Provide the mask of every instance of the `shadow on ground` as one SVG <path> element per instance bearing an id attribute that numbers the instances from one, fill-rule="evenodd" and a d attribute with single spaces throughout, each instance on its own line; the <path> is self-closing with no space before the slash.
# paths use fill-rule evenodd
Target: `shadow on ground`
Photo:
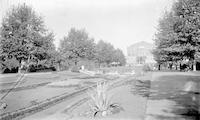
<path id="1" fill-rule="evenodd" d="M 160 120 L 186 120 L 199 120 L 200 118 L 200 93 L 199 95 L 200 87 L 200 77 L 198 76 L 178 75 L 172 75 L 170 76 L 165 76 L 159 77 L 160 80 L 153 81 L 149 81 L 149 80 L 145 81 L 137 80 L 135 84 L 132 88 L 132 93 L 136 95 L 139 95 L 144 97 L 148 97 L 148 101 L 160 101 L 164 100 L 169 101 L 176 104 L 169 105 L 171 117 L 163 114 L 154 113 L 154 112 L 150 114 L 146 113 L 147 115 L 151 116 L 151 119 Z M 189 91 L 184 91 L 184 86 L 188 81 L 193 81 L 196 85 L 196 86 L 195 90 Z M 167 107 L 163 107 L 160 111 L 161 113 L 166 112 L 164 113 L 169 112 L 169 110 L 165 110 L 169 107 L 168 106 Z M 147 107 L 154 107 L 151 105 L 147 105 Z M 157 104 L 166 104 L 161 102 Z M 155 108 L 151 108 L 152 111 Z"/>

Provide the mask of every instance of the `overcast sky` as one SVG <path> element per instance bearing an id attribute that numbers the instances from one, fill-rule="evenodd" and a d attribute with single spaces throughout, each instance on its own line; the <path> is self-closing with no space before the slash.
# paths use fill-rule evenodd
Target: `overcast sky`
<path id="1" fill-rule="evenodd" d="M 55 43 L 57 47 L 60 39 L 66 36 L 71 27 L 74 27 L 78 29 L 84 28 L 88 32 L 90 36 L 94 38 L 96 42 L 101 39 L 108 42 L 112 43 L 115 47 L 123 50 L 126 55 L 126 48 L 132 44 L 141 41 L 153 42 L 152 40 L 155 33 L 158 22 L 158 19 L 162 16 L 163 12 L 171 7 L 173 0 L 0 0 L 0 13 L 1 17 L 4 16 L 5 12 L 8 8 L 14 4 L 21 3 L 25 2 L 33 7 L 44 19 L 46 25 L 49 29 L 55 33 L 56 39 Z"/>

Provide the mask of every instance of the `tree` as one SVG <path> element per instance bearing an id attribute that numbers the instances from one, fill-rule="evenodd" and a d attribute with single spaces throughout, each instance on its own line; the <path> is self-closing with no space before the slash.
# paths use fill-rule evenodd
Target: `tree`
<path id="1" fill-rule="evenodd" d="M 62 55 L 67 60 L 71 61 L 76 65 L 82 59 L 86 59 L 90 60 L 94 58 L 95 50 L 95 44 L 93 39 L 89 37 L 85 30 L 78 30 L 74 28 L 72 28 L 69 32 L 67 36 L 62 39 L 61 42 L 59 49 Z"/>
<path id="2" fill-rule="evenodd" d="M 160 65 L 166 62 L 173 61 L 177 61 L 182 59 L 182 57 L 180 53 L 173 49 L 175 48 L 179 48 L 179 46 L 174 47 L 177 39 L 177 35 L 178 34 L 174 33 L 174 24 L 176 23 L 177 19 L 177 18 L 173 16 L 172 12 L 165 12 L 164 17 L 160 19 L 158 29 L 158 31 L 155 36 L 156 36 L 155 43 L 156 47 L 153 51 L 155 62 L 156 60 L 159 66 L 159 70 L 160 69 Z"/>
<path id="3" fill-rule="evenodd" d="M 42 61 L 42 60 L 46 61 L 43 65 L 47 66 L 48 67 L 53 66 L 57 63 L 56 59 L 57 59 L 56 57 L 58 56 L 55 46 L 53 43 L 54 39 L 54 34 L 52 33 L 50 33 L 46 35 L 43 39 L 41 44 L 40 45 L 42 46 L 40 46 L 35 54 L 36 58 L 37 56 L 36 63 L 37 61 L 37 60 Z"/>
<path id="4" fill-rule="evenodd" d="M 99 65 L 103 63 L 106 63 L 107 65 L 111 63 L 112 61 L 113 63 L 114 58 L 113 54 L 114 56 L 114 49 L 113 45 L 112 45 L 109 43 L 107 43 L 102 40 L 101 40 L 97 43 L 96 48 L 96 60 L 98 61 Z"/>
<path id="5" fill-rule="evenodd" d="M 200 1 L 196 0 L 177 0 L 179 1 L 175 2 L 171 11 L 166 13 L 164 17 L 159 21 L 159 29 L 157 34 L 156 35 L 156 41 L 155 39 L 156 47 L 154 56 L 158 56 L 156 57 L 164 60 L 161 61 L 170 62 L 177 62 L 181 63 L 186 59 L 187 59 L 192 62 L 194 66 L 193 68 L 195 69 L 195 65 L 196 61 L 195 55 L 199 53 L 200 49 L 200 30 L 199 32 L 200 26 L 200 10 L 199 12 L 200 6 Z"/>
<path id="6" fill-rule="evenodd" d="M 126 64 L 126 60 L 125 56 L 122 51 L 123 50 L 117 49 L 115 50 L 114 51 L 114 55 L 113 53 L 114 57 L 114 61 L 113 59 L 114 62 L 118 62 L 120 66 L 121 65 L 122 66 Z"/>
<path id="7" fill-rule="evenodd" d="M 44 60 L 47 59 L 47 58 L 49 51 L 54 50 L 53 43 L 54 38 L 52 33 L 47 33 L 49 32 L 45 29 L 44 22 L 40 16 L 38 16 L 32 8 L 24 4 L 25 5 L 20 5 L 16 7 L 13 7 L 6 15 L 3 19 L 2 25 L 1 26 L 0 37 L 1 37 L 0 41 L 1 55 L 0 53 L 1 62 L 1 66 L 3 66 L 3 69 L 12 67 L 16 67 L 20 68 L 22 61 L 26 61 L 27 63 L 31 63 L 31 62 L 35 64 L 39 62 L 40 60 Z M 15 65 L 11 65 L 11 63 L 15 63 Z M 16 61 L 14 62 L 8 62 L 10 61 Z"/>
<path id="8" fill-rule="evenodd" d="M 199 53 L 200 51 L 200 30 L 199 32 L 200 26 L 200 10 L 199 12 L 200 6 L 200 1 L 198 0 L 180 0 L 174 4 L 174 15 L 179 17 L 181 19 L 174 25 L 177 25 L 177 30 L 176 28 L 175 33 L 177 33 L 179 38 L 177 42 L 181 46 L 179 50 L 186 59 L 189 59 L 189 61 L 192 61 L 193 65 L 193 69 L 196 70 L 196 60 L 195 55 Z"/>
<path id="9" fill-rule="evenodd" d="M 109 43 L 107 43 L 102 40 L 101 40 L 97 43 L 96 48 L 96 59 L 99 64 L 99 65 L 104 64 L 104 63 L 108 65 L 112 63 L 113 62 L 119 63 L 120 65 L 124 65 L 126 64 L 126 60 L 124 55 L 122 51 L 119 49 L 115 49 L 113 45 Z"/>

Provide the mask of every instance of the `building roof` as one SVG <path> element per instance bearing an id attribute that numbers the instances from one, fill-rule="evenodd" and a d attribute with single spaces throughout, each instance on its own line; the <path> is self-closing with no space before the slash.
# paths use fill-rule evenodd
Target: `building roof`
<path id="1" fill-rule="evenodd" d="M 151 43 L 146 42 L 144 41 L 140 41 L 142 42 L 138 42 L 134 44 L 133 44 L 126 49 L 135 48 L 153 48 L 155 46 Z"/>

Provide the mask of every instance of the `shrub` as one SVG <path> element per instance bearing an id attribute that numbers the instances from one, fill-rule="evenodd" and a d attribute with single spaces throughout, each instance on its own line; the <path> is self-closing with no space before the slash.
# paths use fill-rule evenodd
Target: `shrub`
<path id="1" fill-rule="evenodd" d="M 108 85 L 105 84 L 105 82 L 101 83 L 103 82 L 98 82 L 97 85 L 96 90 L 94 87 L 92 93 L 89 94 L 92 99 L 93 105 L 90 105 L 90 106 L 94 112 L 94 117 L 100 112 L 102 116 L 106 116 L 109 112 L 112 112 L 111 109 L 119 107 L 119 105 L 115 103 L 111 103 L 111 96 L 108 95 Z"/>

